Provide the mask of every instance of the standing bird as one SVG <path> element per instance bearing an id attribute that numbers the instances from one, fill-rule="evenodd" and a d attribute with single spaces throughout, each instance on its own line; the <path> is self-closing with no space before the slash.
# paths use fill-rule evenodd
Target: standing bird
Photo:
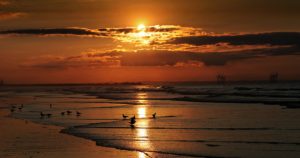
<path id="1" fill-rule="evenodd" d="M 12 113 L 16 110 L 13 108 L 11 108 L 10 111 Z"/>
<path id="2" fill-rule="evenodd" d="M 132 127 L 136 122 L 135 117 L 131 117 L 133 118 L 130 118 L 130 122 L 129 122 Z"/>
<path id="3" fill-rule="evenodd" d="M 46 115 L 42 112 L 40 112 L 41 119 L 42 118 Z"/>
<path id="4" fill-rule="evenodd" d="M 20 106 L 18 109 L 20 110 L 18 111 L 22 111 L 23 107 L 24 106 Z"/>
<path id="5" fill-rule="evenodd" d="M 51 107 L 49 108 L 52 108 L 52 104 L 48 105 Z"/>
<path id="6" fill-rule="evenodd" d="M 76 115 L 79 116 L 81 115 L 81 113 L 77 111 L 76 110 Z"/>
<path id="7" fill-rule="evenodd" d="M 12 105 L 11 108 L 15 109 L 17 107 L 14 105 Z"/>
<path id="8" fill-rule="evenodd" d="M 67 113 L 69 115 L 73 112 L 68 110 Z"/>
<path id="9" fill-rule="evenodd" d="M 61 115 L 65 115 L 65 112 L 61 112 Z"/>
<path id="10" fill-rule="evenodd" d="M 153 119 L 157 118 L 156 117 L 156 112 L 153 114 L 152 115 Z"/>
<path id="11" fill-rule="evenodd" d="M 128 116 L 123 114 L 122 113 L 123 119 L 127 119 Z"/>

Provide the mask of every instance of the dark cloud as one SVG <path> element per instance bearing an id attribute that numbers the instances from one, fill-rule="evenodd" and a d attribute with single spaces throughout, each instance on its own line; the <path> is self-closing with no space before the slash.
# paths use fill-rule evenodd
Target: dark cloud
<path id="1" fill-rule="evenodd" d="M 14 30 L 0 31 L 0 34 L 24 34 L 41 35 L 78 35 L 95 36 L 105 36 L 105 34 L 94 30 L 83 28 L 44 28 L 42 29 L 20 29 Z"/>
<path id="2" fill-rule="evenodd" d="M 15 34 L 19 35 L 23 34 L 40 35 L 69 35 L 88 36 L 99 36 L 97 37 L 109 36 L 111 37 L 118 36 L 130 33 L 135 33 L 140 31 L 136 28 L 134 27 L 114 28 L 109 28 L 91 29 L 75 27 L 70 27 L 72 28 L 47 28 L 27 29 L 22 29 L 8 30 L 0 31 L 0 34 Z M 145 29 L 146 32 L 170 32 L 175 31 L 181 29 L 180 27 L 170 26 L 157 27 L 153 26 L 150 26 Z M 0 13 L 0 20 L 1 18 L 1 11 Z"/>
<path id="3" fill-rule="evenodd" d="M 296 46 L 294 47 L 268 48 L 266 49 L 256 49 L 244 51 L 224 52 L 205 52 L 205 53 L 178 51 L 175 52 L 171 51 L 141 51 L 129 53 L 124 53 L 120 60 L 122 66 L 174 66 L 178 63 L 187 63 L 191 61 L 194 61 L 202 63 L 207 66 L 220 66 L 225 65 L 229 62 L 239 61 L 242 60 L 254 58 L 273 56 L 294 55 L 300 55 L 300 47 Z"/>
<path id="4" fill-rule="evenodd" d="M 124 66 L 169 66 L 188 65 L 190 62 L 194 65 L 217 66 L 222 66 L 228 63 L 241 61 L 247 59 L 276 56 L 295 55 L 300 55 L 300 47 L 296 46 L 286 47 L 270 48 L 247 50 L 242 51 L 222 52 L 208 52 L 202 53 L 196 52 L 176 51 L 142 50 L 135 52 L 123 52 L 115 51 L 103 53 L 97 53 L 66 57 L 62 58 L 39 59 L 36 61 L 30 62 L 20 66 L 49 69 L 81 68 L 87 67 L 89 68 L 93 67 L 95 68 L 99 67 Z"/>
<path id="5" fill-rule="evenodd" d="M 222 43 L 227 43 L 231 45 L 280 45 L 278 46 L 287 45 L 296 45 L 300 46 L 300 33 L 298 32 L 275 32 L 271 33 L 263 33 L 253 34 L 233 35 L 211 36 L 196 36 L 184 37 L 180 37 L 173 39 L 167 43 L 176 44 L 182 44 L 201 45 L 208 45 Z"/>

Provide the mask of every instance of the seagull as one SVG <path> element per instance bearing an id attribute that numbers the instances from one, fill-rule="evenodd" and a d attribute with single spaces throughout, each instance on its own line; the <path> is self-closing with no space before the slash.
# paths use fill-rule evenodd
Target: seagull
<path id="1" fill-rule="evenodd" d="M 135 121 L 135 114 L 134 116 L 129 119 L 134 119 Z"/>
<path id="2" fill-rule="evenodd" d="M 65 112 L 61 112 L 61 115 L 65 115 Z"/>
<path id="3" fill-rule="evenodd" d="M 73 112 L 68 110 L 67 113 L 69 115 Z"/>
<path id="4" fill-rule="evenodd" d="M 123 114 L 122 113 L 123 119 L 127 119 L 128 116 Z"/>
<path id="5" fill-rule="evenodd" d="M 11 113 L 12 113 L 16 110 L 13 108 L 10 109 Z"/>
<path id="6" fill-rule="evenodd" d="M 46 115 L 42 112 L 40 112 L 40 116 L 43 117 Z"/>
<path id="7" fill-rule="evenodd" d="M 76 110 L 76 115 L 79 116 L 81 115 L 81 113 L 77 111 Z"/>
<path id="8" fill-rule="evenodd" d="M 153 119 L 157 118 L 156 117 L 156 112 L 153 114 L 152 115 Z"/>
<path id="9" fill-rule="evenodd" d="M 19 109 L 20 112 L 23 108 L 24 107 L 22 107 L 17 108 Z"/>
<path id="10" fill-rule="evenodd" d="M 130 122 L 131 126 L 135 124 L 136 122 L 135 118 L 132 117 L 130 120 Z"/>

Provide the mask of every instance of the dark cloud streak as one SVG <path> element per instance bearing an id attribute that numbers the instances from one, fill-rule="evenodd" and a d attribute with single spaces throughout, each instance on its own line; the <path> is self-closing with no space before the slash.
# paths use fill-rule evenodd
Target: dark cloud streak
<path id="1" fill-rule="evenodd" d="M 83 28 L 45 28 L 43 29 L 21 29 L 13 30 L 1 31 L 0 34 L 23 34 L 40 35 L 78 35 L 95 36 L 105 36 L 105 34 L 103 33 L 98 32 L 94 30 Z"/>
<path id="2" fill-rule="evenodd" d="M 232 35 L 210 36 L 200 36 L 180 37 L 176 38 L 168 42 L 168 43 L 175 44 L 182 44 L 201 45 L 209 45 L 221 43 L 227 43 L 231 45 L 281 45 L 279 46 L 286 45 L 300 45 L 300 33 L 298 32 L 273 32 L 271 33 L 262 33 L 254 34 Z"/>

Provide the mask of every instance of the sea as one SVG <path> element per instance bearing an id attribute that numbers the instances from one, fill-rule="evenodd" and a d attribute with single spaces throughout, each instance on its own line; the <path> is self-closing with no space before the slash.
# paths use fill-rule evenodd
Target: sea
<path id="1" fill-rule="evenodd" d="M 142 153 L 138 158 L 155 157 L 190 157 L 223 158 L 241 157 L 246 158 L 260 157 L 273 158 L 293 158 L 300 157 L 300 82 L 295 81 L 275 82 L 233 82 L 221 84 L 210 82 L 151 83 L 127 83 L 105 84 L 68 84 L 46 85 L 5 85 L 0 87 L 0 101 L 10 112 L 10 117 L 31 121 L 36 123 L 63 127 L 61 133 L 76 136 L 94 141 L 98 145 L 123 150 L 138 151 Z M 131 126 L 130 121 L 133 116 L 137 122 Z M 48 118 L 47 114 L 52 114 Z M 123 115 L 128 116 L 123 119 Z M 156 113 L 155 118 L 152 116 Z"/>

